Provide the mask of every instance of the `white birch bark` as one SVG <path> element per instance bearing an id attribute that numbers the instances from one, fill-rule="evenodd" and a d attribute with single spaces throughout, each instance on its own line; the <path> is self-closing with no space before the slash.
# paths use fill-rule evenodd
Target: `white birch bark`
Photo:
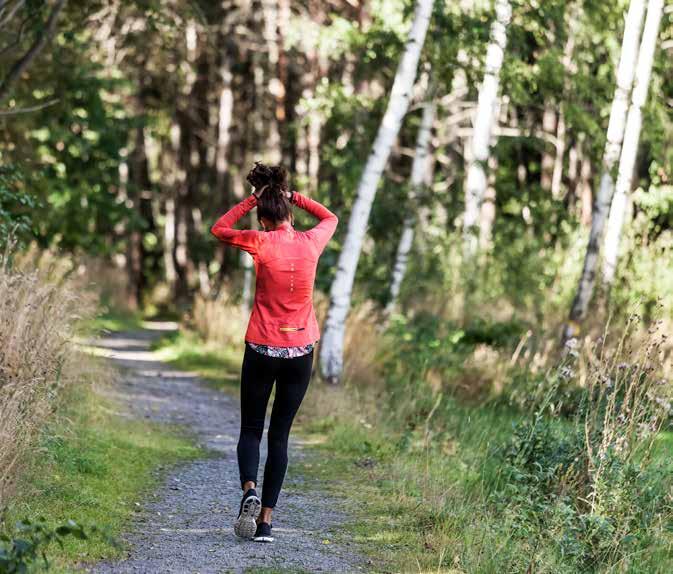
<path id="1" fill-rule="evenodd" d="M 322 374 L 328 382 L 338 382 L 343 369 L 343 349 L 345 322 L 350 306 L 353 283 L 371 208 L 382 173 L 408 108 L 419 60 L 432 12 L 433 0 L 417 0 L 414 17 L 403 54 L 396 73 L 387 107 L 357 189 L 356 197 L 349 220 L 346 236 L 339 259 L 336 275 L 331 287 L 329 308 L 325 323 L 320 355 L 320 365 Z"/>
<path id="2" fill-rule="evenodd" d="M 280 53 L 279 49 L 277 28 L 279 21 L 279 6 L 277 0 L 262 0 L 262 6 L 264 17 L 264 38 L 266 43 L 268 58 L 268 72 L 269 78 L 267 90 L 274 98 L 274 113 L 271 120 L 268 124 L 268 138 L 266 144 L 269 161 L 274 164 L 280 163 L 282 158 L 280 134 L 275 108 L 278 100 L 283 98 L 285 89 L 278 75 L 278 68 Z"/>
<path id="3" fill-rule="evenodd" d="M 254 266 L 252 256 L 248 253 L 241 250 L 240 257 L 244 272 L 241 299 L 241 311 L 243 317 L 248 317 L 252 308 L 253 292 L 253 279 L 254 275 L 253 270 Z"/>
<path id="4" fill-rule="evenodd" d="M 585 318 L 593 292 L 600 251 L 600 244 L 614 190 L 612 171 L 618 161 L 623 139 L 630 92 L 633 82 L 638 54 L 638 48 L 645 7 L 645 0 L 631 0 L 625 23 L 625 27 L 616 79 L 616 86 L 612 104 L 602 165 L 602 172 L 599 189 L 592 215 L 591 229 L 582 272 L 567 324 L 564 329 L 563 338 L 567 340 L 579 333 L 579 323 Z"/>
<path id="5" fill-rule="evenodd" d="M 230 139 L 230 130 L 232 122 L 234 99 L 231 85 L 232 81 L 232 74 L 227 56 L 225 57 L 220 69 L 220 74 L 222 82 L 222 86 L 219 99 L 218 112 L 218 130 L 216 152 L 216 186 L 218 191 L 221 192 L 224 186 L 228 168 L 228 162 L 227 157 Z"/>
<path id="6" fill-rule="evenodd" d="M 402 233 L 399 240 L 390 288 L 389 300 L 385 309 L 385 314 L 388 318 L 395 310 L 403 279 L 406 273 L 409 254 L 413 243 L 416 219 L 416 213 L 413 205 L 418 193 L 427 183 L 432 158 L 431 149 L 431 134 L 435 116 L 435 104 L 432 100 L 425 103 L 416 141 L 414 159 L 412 165 L 410 180 L 409 208 L 403 224 Z"/>
<path id="7" fill-rule="evenodd" d="M 649 0 L 647 14 L 636 69 L 634 86 L 627 118 L 623 144 L 620 158 L 617 181 L 608 219 L 604 245 L 605 253 L 603 263 L 603 283 L 609 287 L 613 282 L 619 254 L 619 246 L 632 183 L 642 124 L 642 109 L 646 103 L 659 30 L 665 0 Z"/>
<path id="8" fill-rule="evenodd" d="M 496 0 L 495 5 L 496 17 L 491 27 L 491 36 L 487 51 L 484 77 L 479 92 L 477 107 L 475 115 L 470 157 L 465 185 L 465 210 L 463 223 L 464 241 L 464 252 L 467 257 L 474 255 L 478 247 L 477 229 L 481 207 L 488 184 L 485 169 L 489 158 L 491 140 L 497 112 L 499 79 L 507 41 L 507 30 L 511 17 L 511 8 L 509 0 Z"/>

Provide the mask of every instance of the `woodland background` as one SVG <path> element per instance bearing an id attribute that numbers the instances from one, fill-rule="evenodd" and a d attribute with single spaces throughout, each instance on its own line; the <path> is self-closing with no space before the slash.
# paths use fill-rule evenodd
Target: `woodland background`
<path id="1" fill-rule="evenodd" d="M 178 318 L 189 335 L 167 343 L 176 361 L 214 360 L 239 342 L 253 291 L 252 261 L 215 241 L 208 229 L 222 213 L 251 192 L 244 179 L 253 162 L 281 163 L 290 171 L 293 188 L 322 202 L 340 217 L 339 229 L 320 260 L 315 296 L 321 317 L 345 332 L 345 362 L 322 361 L 322 378 L 343 384 L 315 398 L 313 428 L 327 434 L 330 454 L 375 460 L 394 482 L 387 485 L 404 517 L 389 528 L 413 533 L 418 490 L 440 499 L 439 510 L 398 553 L 407 567 L 428 549 L 428 564 L 459 565 L 441 549 L 454 548 L 465 571 L 524 571 L 532 564 L 541 571 L 665 572 L 671 561 L 671 528 L 670 455 L 670 339 L 673 311 L 673 5 L 659 0 L 434 1 L 376 0 L 246 0 L 217 2 L 166 0 L 0 0 L 0 242 L 5 252 L 0 285 L 3 347 L 0 389 L 4 392 L 5 436 L 16 438 L 29 418 L 28 444 L 56 408 L 52 391 L 16 396 L 26 379 L 50 390 L 68 345 L 34 345 L 53 332 L 70 342 L 84 308 Z M 382 117 L 395 106 L 401 126 L 390 138 L 380 176 L 364 183 L 381 140 Z M 405 85 L 393 83 L 408 55 L 423 8 L 431 18 Z M 615 99 L 623 105 L 628 145 L 611 138 L 608 127 Z M 373 202 L 369 216 L 356 222 L 354 205 L 367 193 Z M 607 174 L 620 200 L 601 200 L 600 188 Z M 338 278 L 347 264 L 355 275 L 352 290 Z M 642 128 L 627 120 L 626 107 L 641 112 Z M 347 291 L 348 303 L 340 320 L 334 302 Z M 588 238 L 601 219 L 614 231 Z M 635 20 L 635 40 L 629 53 L 625 36 Z M 3 456 L 12 469 L 18 452 L 9 449 Z M 312 225 L 310 219 L 297 212 L 297 227 Z M 499 556 L 482 556 L 494 544 L 503 549 Z M 415 483 L 418 476 L 435 482 L 432 488 Z M 438 467 L 421 465 L 430 452 Z M 48 326 L 58 308 L 58 328 Z"/>

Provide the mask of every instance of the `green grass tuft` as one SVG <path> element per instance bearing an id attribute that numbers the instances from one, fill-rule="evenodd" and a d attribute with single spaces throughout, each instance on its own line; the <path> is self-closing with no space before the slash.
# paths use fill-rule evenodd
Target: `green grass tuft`
<path id="1" fill-rule="evenodd" d="M 128 529 L 129 521 L 148 492 L 158 484 L 160 476 L 156 471 L 164 466 L 203 456 L 203 452 L 180 429 L 131 419 L 116 411 L 119 406 L 90 388 L 79 387 L 69 392 L 58 420 L 45 428 L 34 454 L 27 463 L 17 488 L 17 494 L 4 515 L 5 527 L 10 530 L 19 519 L 44 517 L 48 525 L 55 526 L 72 519 L 85 526 L 94 525 L 102 529 L 114 539 Z M 67 539 L 62 548 L 52 544 L 47 553 L 58 571 L 68 572 L 78 563 L 118 557 L 125 551 L 103 537 L 94 535 L 88 540 Z"/>
<path id="2" fill-rule="evenodd" d="M 161 338 L 153 346 L 158 353 L 159 358 L 181 370 L 194 371 L 216 388 L 227 390 L 238 389 L 243 347 L 239 350 L 200 341 L 195 335 L 180 331 Z"/>

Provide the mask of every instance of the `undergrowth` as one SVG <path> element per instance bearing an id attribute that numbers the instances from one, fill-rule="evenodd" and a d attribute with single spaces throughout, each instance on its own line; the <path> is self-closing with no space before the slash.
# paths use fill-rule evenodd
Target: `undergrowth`
<path id="1" fill-rule="evenodd" d="M 572 341 L 565 350 L 530 332 L 532 326 L 514 321 L 453 323 L 420 313 L 412 319 L 394 318 L 384 333 L 372 326 L 377 317 L 357 312 L 354 321 L 367 321 L 367 330 L 358 325 L 350 332 L 364 333 L 349 350 L 349 357 L 364 347 L 369 355 L 362 371 L 352 368 L 349 379 L 338 389 L 313 381 L 299 414 L 297 429 L 316 449 L 299 464 L 307 486 L 334 494 L 352 513 L 346 535 L 371 556 L 369 566 L 372 571 L 480 573 L 521 572 L 552 573 L 601 572 L 665 573 L 673 568 L 673 495 L 671 484 L 670 384 L 661 377 L 667 371 L 670 350 L 655 324 L 647 330 L 635 316 L 623 328 L 613 327 L 597 340 Z M 197 334 L 180 334 L 167 349 L 178 363 L 205 374 L 228 372 L 228 387 L 237 382 L 239 343 L 204 344 Z"/>
<path id="2" fill-rule="evenodd" d="M 57 544 L 53 542 L 46 548 L 49 559 L 56 571 L 70 571 L 77 564 L 123 555 L 123 548 L 113 543 L 126 528 L 129 520 L 138 509 L 147 492 L 159 482 L 161 473 L 155 472 L 175 462 L 194 458 L 203 454 L 180 430 L 144 421 L 129 420 L 119 405 L 104 393 L 104 385 L 95 387 L 82 385 L 68 390 L 56 415 L 40 432 L 36 449 L 40 456 L 30 456 L 25 464 L 14 496 L 2 517 L 2 529 L 7 537 L 14 538 L 21 534 L 14 525 L 44 519 L 45 528 L 55 529 L 73 520 L 87 532 L 95 529 L 104 535 L 68 538 Z"/>

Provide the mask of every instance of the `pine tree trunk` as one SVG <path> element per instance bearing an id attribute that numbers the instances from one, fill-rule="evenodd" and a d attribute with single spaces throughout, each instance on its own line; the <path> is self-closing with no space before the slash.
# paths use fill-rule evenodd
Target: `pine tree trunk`
<path id="1" fill-rule="evenodd" d="M 327 382 L 338 382 L 342 374 L 345 321 L 350 307 L 352 287 L 371 208 L 382 173 L 408 107 L 420 55 L 423 46 L 433 7 L 433 0 L 417 0 L 414 19 L 402 58 L 398 67 L 387 107 L 359 184 L 348 225 L 347 233 L 340 256 L 336 275 L 331 288 L 330 301 L 321 347 L 320 360 L 321 371 Z"/>
<path id="2" fill-rule="evenodd" d="M 614 190 L 612 171 L 619 158 L 624 132 L 629 97 L 635 72 L 640 34 L 644 14 L 645 0 L 631 0 L 625 24 L 625 28 L 616 80 L 617 83 L 613 99 L 607 133 L 607 139 L 603 159 L 601 180 L 592 215 L 592 223 L 582 271 L 567 323 L 564 328 L 563 341 L 578 335 L 581 321 L 585 318 L 593 293 L 600 251 L 600 244 Z"/>
<path id="3" fill-rule="evenodd" d="M 143 240 L 144 233 L 154 233 L 156 228 L 152 206 L 152 185 L 150 180 L 148 158 L 147 160 L 144 126 L 136 127 L 134 146 L 129 158 L 129 183 L 133 190 L 133 198 L 134 206 L 143 221 L 143 229 L 134 229 L 130 237 L 131 263 L 132 271 L 130 275 L 131 283 L 129 287 L 133 289 L 134 293 L 135 308 L 139 308 L 142 303 L 144 293 L 148 283 L 147 270 L 151 257 L 145 247 Z"/>
<path id="4" fill-rule="evenodd" d="M 507 41 L 507 30 L 511 17 L 511 7 L 508 0 L 495 0 L 496 18 L 491 27 L 491 38 L 487 51 L 484 77 L 480 88 L 471 144 L 471 150 L 465 186 L 465 210 L 463 223 L 465 256 L 469 259 L 478 251 L 478 226 L 481 207 L 487 187 L 486 168 L 490 154 L 490 147 L 498 104 L 499 77 Z"/>
<path id="5" fill-rule="evenodd" d="M 389 300 L 385 309 L 385 314 L 388 318 L 395 310 L 402 282 L 406 272 L 409 253 L 413 244 L 416 215 L 414 204 L 418 194 L 428 182 L 428 176 L 432 159 L 431 150 L 431 134 L 435 116 L 435 104 L 432 100 L 425 103 L 417 137 L 414 158 L 412 165 L 410 183 L 409 205 L 407 215 L 404 221 L 402 233 L 399 240 L 390 288 Z"/>
<path id="6" fill-rule="evenodd" d="M 554 166 L 554 156 L 548 143 L 544 143 L 541 161 L 541 173 L 540 184 L 542 189 L 546 191 L 551 191 Z M 557 128 L 557 116 L 553 102 L 547 102 L 544 109 L 542 120 L 542 127 L 543 131 L 550 134 L 555 132 Z"/>
<path id="7" fill-rule="evenodd" d="M 664 2 L 663 0 L 649 0 L 648 7 L 635 75 L 635 81 L 625 129 L 616 185 L 605 236 L 603 268 L 603 283 L 609 287 L 613 284 L 619 253 L 619 246 L 632 183 L 642 123 L 642 109 L 646 103 Z"/>

